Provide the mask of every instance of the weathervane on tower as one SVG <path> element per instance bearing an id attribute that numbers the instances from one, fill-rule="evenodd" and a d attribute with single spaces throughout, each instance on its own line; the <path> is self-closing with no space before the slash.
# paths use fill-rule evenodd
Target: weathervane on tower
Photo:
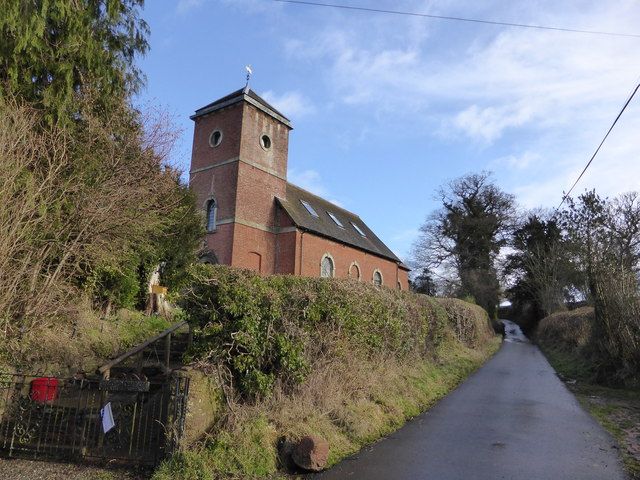
<path id="1" fill-rule="evenodd" d="M 251 65 L 247 65 L 245 66 L 246 74 L 246 81 L 245 90 L 247 90 L 248 92 L 250 78 L 253 72 L 252 71 Z"/>

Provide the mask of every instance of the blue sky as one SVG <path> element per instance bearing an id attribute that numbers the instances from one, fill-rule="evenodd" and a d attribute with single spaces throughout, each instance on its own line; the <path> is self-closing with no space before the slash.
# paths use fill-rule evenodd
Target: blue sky
<path id="1" fill-rule="evenodd" d="M 193 126 L 188 117 L 194 110 L 244 85 L 244 65 L 253 65 L 252 87 L 292 120 L 294 128 L 290 138 L 289 180 L 359 214 L 398 255 L 409 260 L 411 247 L 426 216 L 438 206 L 434 195 L 440 184 L 471 171 L 492 170 L 500 187 L 514 194 L 523 208 L 555 206 L 580 172 L 640 77 L 640 38 L 604 37 L 299 6 L 264 0 L 147 0 L 143 16 L 151 26 L 150 52 L 138 62 L 147 75 L 147 86 L 137 100 L 140 104 L 156 104 L 168 111 L 182 133 L 172 155 L 175 163 L 188 172 Z M 343 4 L 445 15 L 640 34 L 640 5 L 635 1 L 494 1 L 342 0 Z M 633 102 L 576 191 L 594 187 L 605 196 L 640 189 L 640 97 Z"/>

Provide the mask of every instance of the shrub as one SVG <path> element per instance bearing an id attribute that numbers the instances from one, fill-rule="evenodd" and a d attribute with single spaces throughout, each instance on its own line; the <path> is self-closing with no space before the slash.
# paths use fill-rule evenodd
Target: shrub
<path id="1" fill-rule="evenodd" d="M 0 319 L 3 336 L 0 346 L 10 356 L 14 354 L 13 344 L 23 342 L 24 333 L 40 327 L 64 328 L 76 321 L 71 315 L 81 296 L 87 296 L 107 311 L 112 307 L 135 306 L 141 290 L 146 292 L 148 269 L 141 279 L 139 266 L 165 262 L 165 277 L 178 284 L 183 266 L 192 262 L 201 237 L 202 223 L 192 195 L 180 181 L 179 173 L 170 166 L 168 156 L 173 136 L 162 119 L 144 118 L 123 102 L 103 117 L 96 116 L 90 91 L 77 99 L 78 119 L 71 124 L 43 126 L 43 112 L 9 97 L 0 98 L 0 256 Z"/>
<path id="2" fill-rule="evenodd" d="M 196 335 L 193 358 L 225 369 L 237 390 L 243 397 L 252 399 L 269 396 L 277 383 L 289 391 L 305 379 L 314 361 L 321 357 L 404 358 L 410 355 L 423 355 L 445 336 L 447 312 L 433 300 L 412 293 L 379 288 L 350 280 L 307 278 L 288 276 L 263 277 L 252 272 L 220 266 L 199 265 L 193 268 L 191 286 L 182 294 L 180 302 L 195 329 Z M 458 318 L 457 335 L 474 343 L 473 327 Z"/>
<path id="3" fill-rule="evenodd" d="M 610 267 L 607 271 L 598 276 L 595 283 L 595 288 L 597 293 L 592 341 L 594 349 L 598 358 L 598 374 L 600 381 L 611 383 L 635 384 L 640 386 L 640 296 L 636 274 L 620 267 Z"/>
<path id="4" fill-rule="evenodd" d="M 624 294 L 629 293 L 621 277 L 615 281 L 616 289 L 600 287 L 603 299 L 600 307 L 600 315 L 596 314 L 593 307 L 584 307 L 571 311 L 554 313 L 541 321 L 536 332 L 536 339 L 557 369 L 567 376 L 587 381 L 594 381 L 605 385 L 634 387 L 640 384 L 639 372 L 640 366 L 638 347 L 633 348 L 636 338 L 638 315 L 632 316 L 638 304 Z"/>

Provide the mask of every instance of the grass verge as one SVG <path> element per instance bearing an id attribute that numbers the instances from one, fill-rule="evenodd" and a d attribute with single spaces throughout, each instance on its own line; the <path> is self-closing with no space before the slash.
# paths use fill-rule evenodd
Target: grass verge
<path id="1" fill-rule="evenodd" d="M 610 388 L 595 383 L 594 366 L 588 347 L 588 343 L 591 332 L 590 324 L 593 318 L 593 310 L 587 307 L 570 312 L 561 312 L 541 320 L 536 341 L 553 367 L 582 405 L 599 423 L 617 439 L 621 449 L 620 453 L 625 467 L 632 480 L 640 480 L 640 390 L 628 388 Z"/>
<path id="2" fill-rule="evenodd" d="M 12 340 L 0 341 L 0 371 L 63 376 L 68 376 L 77 372 L 93 372 L 105 361 L 155 335 L 168 327 L 174 320 L 156 316 L 147 316 L 138 311 L 123 309 L 106 318 L 102 318 L 87 305 L 79 304 L 74 315 L 75 320 L 73 325 L 63 324 L 40 326 L 25 332 L 20 341 Z"/>
<path id="3" fill-rule="evenodd" d="M 295 393 L 276 392 L 270 399 L 252 404 L 236 404 L 221 428 L 206 435 L 204 439 L 165 462 L 155 473 L 154 480 L 213 480 L 235 478 L 274 478 L 287 468 L 286 460 L 278 458 L 278 446 L 286 439 L 296 439 L 308 434 L 321 435 L 330 443 L 329 467 L 358 451 L 363 447 L 395 431 L 411 418 L 427 410 L 448 393 L 454 389 L 499 349 L 500 339 L 494 337 L 479 348 L 469 348 L 451 339 L 442 343 L 433 356 L 403 363 L 390 360 L 374 365 L 357 362 L 341 364 L 337 362 L 312 372 L 306 382 Z"/>
<path id="4" fill-rule="evenodd" d="M 569 389 L 574 393 L 581 404 L 604 428 L 616 438 L 620 446 L 620 453 L 626 470 L 631 480 L 640 480 L 640 391 L 627 389 L 614 389 L 582 382 L 577 382 L 573 384 L 568 384 Z"/>

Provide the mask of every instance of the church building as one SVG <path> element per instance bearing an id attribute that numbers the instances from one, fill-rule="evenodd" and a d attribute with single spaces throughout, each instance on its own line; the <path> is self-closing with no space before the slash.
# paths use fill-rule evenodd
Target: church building
<path id="1" fill-rule="evenodd" d="M 191 117 L 195 124 L 189 184 L 197 197 L 197 201 L 206 214 L 208 261 L 257 271 L 263 274 L 288 274 L 315 277 L 347 277 L 391 288 L 408 289 L 408 269 L 358 216 L 287 181 L 288 141 L 292 126 L 289 120 L 249 88 L 243 88 L 199 109 Z"/>

